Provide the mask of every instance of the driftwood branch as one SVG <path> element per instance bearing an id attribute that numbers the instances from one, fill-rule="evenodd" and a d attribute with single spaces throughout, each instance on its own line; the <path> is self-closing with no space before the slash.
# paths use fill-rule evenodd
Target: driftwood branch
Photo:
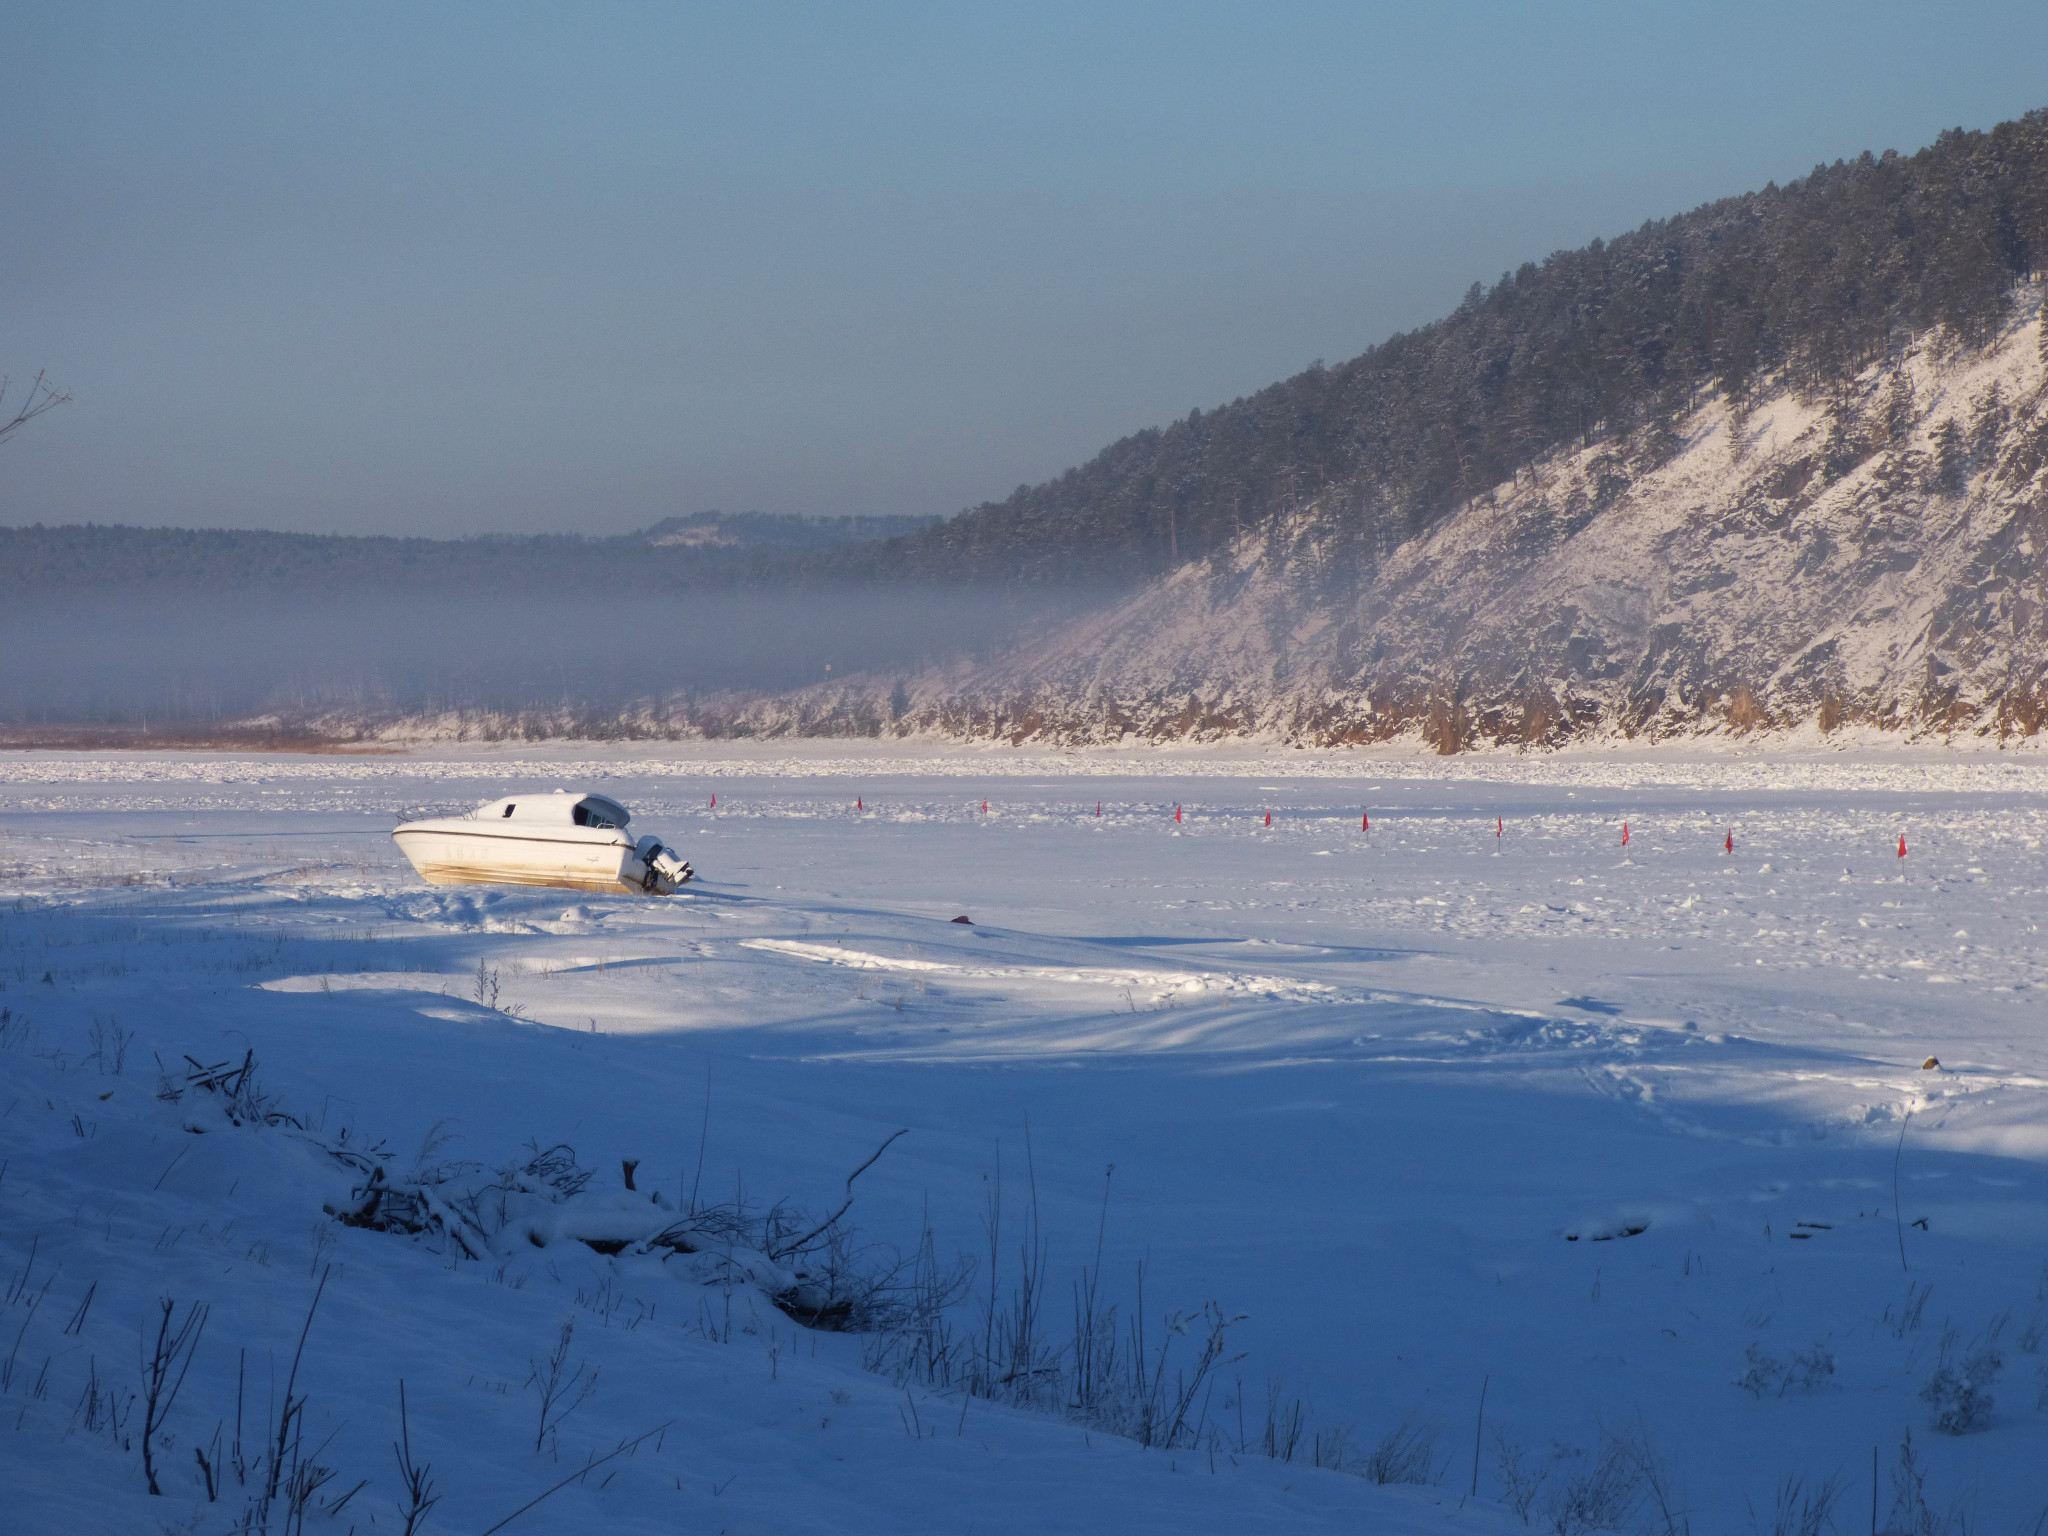
<path id="1" fill-rule="evenodd" d="M 837 1210 L 800 1238 L 771 1250 L 769 1256 L 779 1263 L 789 1255 L 801 1251 L 810 1243 L 833 1227 L 847 1212 L 853 1202 L 853 1185 L 855 1180 L 878 1160 L 893 1142 L 908 1133 L 909 1128 L 901 1128 L 884 1140 L 872 1155 L 849 1174 L 845 1182 L 846 1198 Z"/>

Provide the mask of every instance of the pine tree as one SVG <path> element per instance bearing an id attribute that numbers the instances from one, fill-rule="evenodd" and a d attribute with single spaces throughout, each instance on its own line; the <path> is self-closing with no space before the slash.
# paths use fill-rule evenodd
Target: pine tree
<path id="1" fill-rule="evenodd" d="M 1935 488 L 1948 495 L 1960 494 L 1968 483 L 1969 451 L 1963 431 L 1955 419 L 1950 417 L 1933 433 L 1932 481 Z"/>

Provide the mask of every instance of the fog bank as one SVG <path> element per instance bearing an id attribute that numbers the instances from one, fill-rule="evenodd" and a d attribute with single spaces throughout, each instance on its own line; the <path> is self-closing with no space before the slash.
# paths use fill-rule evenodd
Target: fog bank
<path id="1" fill-rule="evenodd" d="M 0 613 L 0 723 L 15 725 L 124 725 L 219 722 L 272 713 L 290 717 L 359 709 L 368 714 L 461 711 L 605 710 L 718 693 L 778 691 L 864 672 L 903 676 L 959 658 L 986 656 L 1089 607 L 1106 595 L 1083 591 L 1020 593 L 980 588 L 872 587 L 829 590 L 721 591 L 667 599 L 458 595 L 293 599 L 113 593 L 13 600 Z"/>

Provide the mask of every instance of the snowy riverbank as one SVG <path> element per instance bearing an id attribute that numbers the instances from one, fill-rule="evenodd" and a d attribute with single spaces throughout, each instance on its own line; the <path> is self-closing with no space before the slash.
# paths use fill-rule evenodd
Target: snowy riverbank
<path id="1" fill-rule="evenodd" d="M 507 1530 L 958 1531 L 1514 1530 L 1557 1522 L 1615 1443 L 1636 1452 L 1627 1528 L 1769 1529 L 1788 1477 L 1844 1531 L 1868 1521 L 1875 1450 L 1880 1523 L 1892 1518 L 1904 1434 L 1939 1529 L 2024 1530 L 2047 1507 L 2048 963 L 2037 928 L 2048 891 L 2048 766 L 2031 753 L 1575 754 L 1434 758 L 1244 748 L 1036 754 L 838 743 L 504 747 L 363 758 L 31 753 L 0 757 L 1 1122 L 0 1441 L 23 1530 L 229 1529 L 248 1487 L 204 1501 L 242 1387 L 246 1442 L 274 1420 L 319 1271 L 332 1265 L 297 1378 L 306 1442 L 336 1474 L 311 1507 L 369 1481 L 326 1527 L 397 1528 L 397 1381 L 406 1380 L 410 1440 L 444 1494 L 422 1530 L 482 1531 L 593 1457 L 667 1424 Z M 1165 1452 L 863 1368 L 863 1340 L 799 1329 L 759 1292 L 656 1257 L 515 1244 L 480 1262 L 323 1216 L 354 1184 L 323 1144 L 385 1142 L 400 1172 L 440 1158 L 497 1166 L 564 1142 L 611 1192 L 632 1158 L 643 1189 L 832 1208 L 848 1172 L 894 1129 L 910 1130 L 860 1182 L 851 1218 L 865 1241 L 979 1257 L 961 1321 L 987 1292 L 986 1195 L 1000 1164 L 1006 1197 L 999 1280 L 1019 1269 L 1027 1126 L 1051 1311 L 1064 1329 L 1072 1277 L 1093 1261 L 1108 1178 L 1102 1285 L 1131 1319 L 1142 1259 L 1147 1325 L 1213 1301 L 1238 1322 L 1193 1443 Z M 672 902 L 425 888 L 385 836 L 399 817 L 524 789 L 598 783 L 696 864 L 704 883 Z M 98 1403 L 137 1392 L 137 1341 L 160 1295 L 212 1307 L 159 1457 L 164 1498 L 146 1494 L 133 1407 L 117 1432 Z M 1273 1384 L 1363 1457 L 1405 1422 L 1434 1437 L 1428 1483 L 1397 1487 L 1256 1454 Z M 202 1091 L 163 1101 L 159 1072 L 254 1054 L 270 1101 L 302 1125 L 233 1126 Z M 568 1320 L 598 1388 L 536 1451 L 534 1374 Z"/>

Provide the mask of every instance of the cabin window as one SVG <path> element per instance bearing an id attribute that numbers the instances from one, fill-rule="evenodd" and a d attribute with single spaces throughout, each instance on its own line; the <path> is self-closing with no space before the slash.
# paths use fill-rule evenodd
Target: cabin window
<path id="1" fill-rule="evenodd" d="M 517 805 L 509 804 L 505 806 L 502 814 L 504 818 L 511 818 Z"/>
<path id="2" fill-rule="evenodd" d="M 585 805 L 579 803 L 572 809 L 572 820 L 576 826 L 587 826 L 590 822 L 590 815 Z"/>

